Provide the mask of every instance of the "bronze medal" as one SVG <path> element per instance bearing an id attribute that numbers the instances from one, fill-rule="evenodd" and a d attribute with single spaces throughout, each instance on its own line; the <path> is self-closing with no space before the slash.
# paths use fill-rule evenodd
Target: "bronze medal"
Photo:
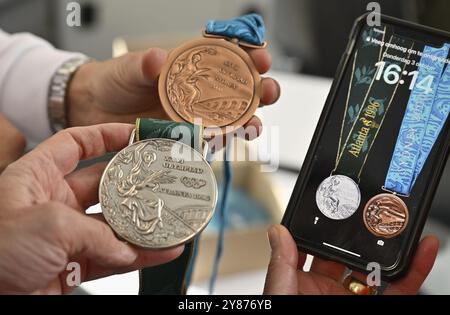
<path id="1" fill-rule="evenodd" d="M 260 76 L 250 57 L 239 45 L 223 39 L 204 38 L 192 41 L 172 51 L 165 66 L 162 70 L 159 81 L 159 94 L 164 109 L 172 120 L 196 123 L 201 119 L 201 124 L 206 127 L 219 127 L 224 132 L 232 132 L 246 123 L 252 118 L 260 103 Z"/>
<path id="2" fill-rule="evenodd" d="M 364 209 L 363 218 L 367 229 L 374 235 L 386 238 L 392 238 L 402 233 L 407 225 L 409 217 L 408 208 L 402 199 L 395 195 L 386 193 L 378 195 L 369 200 Z"/>

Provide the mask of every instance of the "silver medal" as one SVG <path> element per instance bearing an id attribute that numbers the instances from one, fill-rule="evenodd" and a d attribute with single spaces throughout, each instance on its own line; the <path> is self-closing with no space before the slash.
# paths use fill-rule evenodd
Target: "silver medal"
<path id="1" fill-rule="evenodd" d="M 101 180 L 99 192 L 100 202 L 104 216 L 111 227 L 121 238 L 143 248 L 154 249 L 169 248 L 183 244 L 191 240 L 205 228 L 212 218 L 217 202 L 217 183 L 211 167 L 204 159 L 200 153 L 188 146 L 176 141 L 165 139 L 151 139 L 132 144 L 115 156 L 106 168 Z"/>
<path id="2" fill-rule="evenodd" d="M 329 177 L 322 182 L 316 192 L 316 202 L 319 209 L 325 216 L 331 219 L 338 220 L 346 219 L 353 215 L 359 207 L 361 198 L 359 187 L 351 178 L 343 175 L 336 175 Z"/>

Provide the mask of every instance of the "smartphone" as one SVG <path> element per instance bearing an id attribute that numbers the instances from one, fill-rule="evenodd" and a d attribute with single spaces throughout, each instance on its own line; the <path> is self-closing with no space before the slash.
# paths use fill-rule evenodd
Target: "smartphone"
<path id="1" fill-rule="evenodd" d="M 345 264 L 351 269 L 364 272 L 375 263 L 380 267 L 382 279 L 391 280 L 402 276 L 408 268 L 414 254 L 448 155 L 450 141 L 449 124 L 447 116 L 450 105 L 450 70 L 449 62 L 450 34 L 445 32 L 383 15 L 379 25 L 369 26 L 366 14 L 356 21 L 314 135 L 282 222 L 292 234 L 300 251 Z M 333 44 L 330 38 L 330 50 Z"/>

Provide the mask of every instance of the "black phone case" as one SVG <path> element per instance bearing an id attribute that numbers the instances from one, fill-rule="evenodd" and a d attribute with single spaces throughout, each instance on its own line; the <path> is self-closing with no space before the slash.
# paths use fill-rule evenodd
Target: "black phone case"
<path id="1" fill-rule="evenodd" d="M 355 49 L 356 40 L 364 27 L 368 13 L 356 20 L 350 36 L 349 42 L 339 64 L 337 72 L 315 131 L 292 195 L 281 223 L 290 230 L 290 224 L 295 211 L 313 211 L 309 209 L 298 210 L 297 205 L 306 187 L 310 175 L 312 162 L 319 144 L 319 140 L 329 118 L 329 113 L 336 100 L 337 93 L 343 81 L 346 68 L 348 67 Z M 434 162 L 431 174 L 427 179 L 427 191 L 422 197 L 418 209 L 418 215 L 416 223 L 406 236 L 407 240 L 406 245 L 401 248 L 398 262 L 391 268 L 381 270 L 382 279 L 390 281 L 402 276 L 407 270 L 414 254 L 427 218 L 429 210 L 441 176 L 446 163 L 450 145 L 450 120 L 448 119 L 442 131 L 442 141 L 432 150 L 437 150 L 436 154 L 439 158 Z M 367 272 L 366 268 L 369 261 L 361 263 L 351 258 L 339 255 L 322 245 L 316 244 L 308 244 L 296 238 L 298 249 L 312 255 L 342 263 L 354 270 Z M 450 33 L 387 16 L 381 15 L 382 24 L 405 27 L 421 37 L 426 36 L 438 37 L 444 41 L 450 41 Z"/>

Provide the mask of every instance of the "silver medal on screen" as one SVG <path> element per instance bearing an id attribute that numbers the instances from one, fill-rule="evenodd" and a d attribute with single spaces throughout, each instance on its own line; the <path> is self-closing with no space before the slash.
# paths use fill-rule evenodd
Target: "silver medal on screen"
<path id="1" fill-rule="evenodd" d="M 190 241 L 205 228 L 212 218 L 217 202 L 217 184 L 212 169 L 199 152 L 182 143 L 166 139 L 151 139 L 132 144 L 115 156 L 106 168 L 101 181 L 99 192 L 100 203 L 107 222 L 120 237 L 133 244 L 147 249 L 160 249 L 174 247 Z"/>
<path id="2" fill-rule="evenodd" d="M 360 205 L 361 197 L 360 191 L 358 185 L 349 177 L 342 175 L 333 175 L 324 180 L 320 185 L 316 193 L 316 203 L 320 211 L 327 217 L 334 220 L 342 220 L 351 217 L 356 211 Z"/>

